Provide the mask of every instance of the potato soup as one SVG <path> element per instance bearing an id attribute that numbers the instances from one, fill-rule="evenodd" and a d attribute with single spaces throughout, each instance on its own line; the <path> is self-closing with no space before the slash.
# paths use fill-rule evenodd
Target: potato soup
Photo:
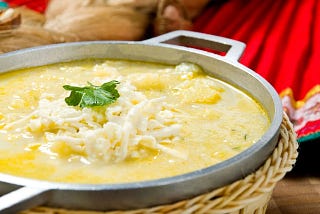
<path id="1" fill-rule="evenodd" d="M 119 60 L 99 59 L 90 59 L 17 70 L 0 75 L 0 172 L 23 177 L 59 182 L 88 183 L 92 184 L 133 182 L 168 177 L 193 171 L 213 165 L 236 155 L 257 142 L 269 127 L 270 121 L 263 107 L 249 96 L 234 87 L 206 74 L 199 66 L 189 63 L 182 63 L 174 66 L 159 64 Z M 89 105 L 90 102 L 101 105 Z"/>

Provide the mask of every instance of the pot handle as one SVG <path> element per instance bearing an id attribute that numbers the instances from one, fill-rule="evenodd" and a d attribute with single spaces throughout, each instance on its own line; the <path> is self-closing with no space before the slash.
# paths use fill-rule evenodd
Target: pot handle
<path id="1" fill-rule="evenodd" d="M 0 197 L 0 213 L 16 213 L 23 210 L 43 204 L 48 200 L 50 190 L 46 189 L 42 189 L 27 187 L 22 187 L 18 189 L 8 193 Z"/>
<path id="2" fill-rule="evenodd" d="M 163 43 L 190 47 L 195 49 L 200 48 L 209 49 L 220 52 L 225 53 L 224 57 L 234 61 L 238 61 L 243 53 L 246 45 L 242 42 L 235 40 L 223 37 L 196 32 L 183 30 L 178 30 L 168 33 L 149 39 L 142 41 L 145 43 Z"/>

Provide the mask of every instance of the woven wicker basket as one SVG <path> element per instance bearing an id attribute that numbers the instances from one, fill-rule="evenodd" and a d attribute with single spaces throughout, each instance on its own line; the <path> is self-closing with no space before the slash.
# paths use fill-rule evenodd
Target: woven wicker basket
<path id="1" fill-rule="evenodd" d="M 223 214 L 227 213 L 236 214 L 262 214 L 266 212 L 267 206 L 274 188 L 278 181 L 280 181 L 288 171 L 290 171 L 295 163 L 298 154 L 297 150 L 298 146 L 293 128 L 287 116 L 284 113 L 283 121 L 281 126 L 279 142 L 272 154 L 262 167 L 261 167 L 254 173 L 229 185 L 220 188 L 208 193 L 186 200 L 171 204 L 136 210 L 121 211 L 103 212 L 89 211 L 69 210 L 45 207 L 38 207 L 24 211 L 20 214 L 106 214 L 131 214 L 154 213 L 180 213 L 202 213 Z"/>

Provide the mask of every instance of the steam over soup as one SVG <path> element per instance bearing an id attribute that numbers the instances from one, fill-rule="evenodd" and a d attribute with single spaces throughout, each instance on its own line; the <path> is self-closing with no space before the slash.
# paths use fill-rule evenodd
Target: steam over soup
<path id="1" fill-rule="evenodd" d="M 147 180 L 172 176 L 200 169 L 218 163 L 235 155 L 254 144 L 268 128 L 269 120 L 264 110 L 256 101 L 237 89 L 204 73 L 199 66 L 189 63 L 182 63 L 175 66 L 140 62 L 114 60 L 90 59 L 86 60 L 70 62 L 25 69 L 2 74 L 0 80 L 0 172 L 14 175 L 60 182 L 93 183 L 115 183 Z"/>

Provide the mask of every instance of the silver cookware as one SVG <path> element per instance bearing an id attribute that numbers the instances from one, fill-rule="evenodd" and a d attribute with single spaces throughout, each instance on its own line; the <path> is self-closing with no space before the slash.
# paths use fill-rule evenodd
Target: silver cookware
<path id="1" fill-rule="evenodd" d="M 215 165 L 189 173 L 177 176 L 148 181 L 113 184 L 80 184 L 58 183 L 31 179 L 4 174 L 0 174 L 0 212 L 5 213 L 12 213 L 38 205 L 43 205 L 73 209 L 98 210 L 121 210 L 141 208 L 170 203 L 193 197 L 238 180 L 255 171 L 270 155 L 277 143 L 282 116 L 282 109 L 281 102 L 276 92 L 270 84 L 256 73 L 238 62 L 246 46 L 241 42 L 221 37 L 188 31 L 176 31 L 140 42 L 106 41 L 97 41 L 57 44 L 26 49 L 0 55 L 0 73 L 8 72 L 17 69 L 88 58 L 101 58 L 124 59 L 173 64 L 177 64 L 181 62 L 191 62 L 200 65 L 208 74 L 231 84 L 249 94 L 264 106 L 271 121 L 270 127 L 257 143 L 234 157 Z M 221 55 L 206 51 L 207 49 L 226 53 Z"/>

